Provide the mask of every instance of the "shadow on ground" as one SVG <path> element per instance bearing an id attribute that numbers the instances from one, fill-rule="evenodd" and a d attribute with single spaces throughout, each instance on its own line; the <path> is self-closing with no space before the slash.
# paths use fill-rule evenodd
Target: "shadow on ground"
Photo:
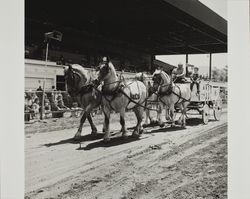
<path id="1" fill-rule="evenodd" d="M 80 144 L 79 148 L 75 149 L 78 150 L 90 150 L 96 148 L 102 147 L 103 148 L 111 147 L 115 146 L 129 143 L 137 141 L 144 139 L 146 139 L 149 137 L 139 138 L 135 138 L 131 136 L 130 136 L 126 138 L 121 137 L 117 137 L 111 138 L 111 140 L 107 142 L 106 142 L 102 140 L 92 143 L 91 143 L 84 147 L 80 146 L 82 145 Z"/>
<path id="2" fill-rule="evenodd" d="M 58 142 L 44 144 L 43 146 L 49 147 L 58 145 L 67 144 L 80 144 L 80 147 L 76 150 L 90 150 L 94 148 L 103 147 L 110 147 L 128 143 L 147 138 L 148 137 L 140 138 L 141 139 L 130 137 L 132 136 L 125 138 L 121 137 L 121 133 L 118 131 L 114 131 L 116 132 L 111 132 L 111 139 L 109 142 L 105 142 L 102 140 L 104 135 L 103 133 L 98 133 L 98 134 L 94 136 L 90 134 L 82 136 L 81 137 L 80 139 L 76 140 L 73 138 L 58 141 Z M 186 129 L 178 125 L 172 127 L 167 123 L 165 123 L 165 126 L 161 128 L 156 124 L 153 124 L 146 126 L 144 134 L 151 134 L 167 132 L 180 131 L 178 130 Z M 185 122 L 187 122 L 187 126 L 194 126 L 201 125 L 203 121 L 199 118 L 190 118 Z M 91 143 L 89 144 L 85 147 L 81 147 L 81 143 L 83 142 L 90 141 L 94 141 L 96 140 L 100 140 L 97 142 Z M 132 130 L 136 127 L 129 127 L 128 130 Z M 214 122 L 217 120 L 209 120 L 209 122 Z M 155 126 L 160 128 L 155 129 Z M 148 129 L 146 128 L 154 128 L 154 129 Z"/>
<path id="3" fill-rule="evenodd" d="M 77 140 L 73 138 L 68 139 L 64 140 L 61 140 L 57 142 L 44 144 L 44 146 L 49 147 L 58 145 L 67 144 L 78 144 L 79 142 L 88 141 L 92 141 L 100 139 L 102 139 L 104 135 L 103 133 L 98 133 L 94 136 L 90 134 L 86 135 L 80 137 L 80 139 L 77 139 Z"/>

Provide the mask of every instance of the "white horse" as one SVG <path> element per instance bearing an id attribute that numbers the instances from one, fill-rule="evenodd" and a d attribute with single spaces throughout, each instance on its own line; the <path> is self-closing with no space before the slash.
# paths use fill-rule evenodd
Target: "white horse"
<path id="1" fill-rule="evenodd" d="M 118 78 L 115 68 L 111 62 L 105 62 L 100 64 L 99 69 L 98 80 L 104 83 L 102 89 L 102 102 L 103 110 L 105 117 L 105 132 L 104 141 L 110 141 L 110 134 L 109 123 L 111 111 L 113 110 L 120 113 L 120 120 L 122 136 L 125 137 L 127 136 L 127 131 L 125 125 L 125 120 L 124 118 L 126 109 L 133 109 L 137 118 L 137 124 L 133 132 L 132 137 L 139 137 L 143 129 L 142 125 L 141 125 L 143 118 L 144 107 L 147 94 L 146 86 L 142 82 L 134 80 L 126 82 Z"/>
<path id="2" fill-rule="evenodd" d="M 163 108 L 165 104 L 166 108 L 166 116 L 169 109 L 169 115 L 172 125 L 173 126 L 174 126 L 175 106 L 175 105 L 179 107 L 181 111 L 181 115 L 179 119 L 183 128 L 184 127 L 186 126 L 186 115 L 187 107 L 190 102 L 191 96 L 191 92 L 189 84 L 174 84 L 170 76 L 165 72 L 161 70 L 156 70 L 153 75 L 153 87 L 156 92 L 157 90 L 157 94 L 159 99 L 160 106 Z M 161 115 L 160 117 L 160 124 L 162 124 Z M 158 113 L 161 114 L 161 112 Z"/>
<path id="3" fill-rule="evenodd" d="M 74 64 L 76 65 L 71 65 L 66 69 L 65 70 L 64 74 L 68 91 L 69 95 L 77 100 L 78 104 L 80 104 L 83 109 L 84 113 L 83 113 L 80 121 L 80 125 L 77 132 L 74 137 L 75 139 L 79 139 L 81 136 L 82 128 L 84 123 L 86 119 L 87 118 L 91 126 L 92 131 L 91 134 L 94 135 L 97 133 L 97 129 L 92 120 L 91 114 L 90 114 L 93 109 L 101 105 L 101 94 L 97 92 L 96 91 L 93 86 L 92 82 L 94 79 L 94 74 L 93 74 L 85 69 L 79 65 Z"/>

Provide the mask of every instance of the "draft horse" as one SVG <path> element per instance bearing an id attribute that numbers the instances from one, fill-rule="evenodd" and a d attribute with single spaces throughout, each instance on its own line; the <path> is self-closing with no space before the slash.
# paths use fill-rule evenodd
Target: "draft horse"
<path id="1" fill-rule="evenodd" d="M 97 131 L 97 129 L 93 122 L 91 114 L 90 114 L 93 109 L 101 105 L 101 94 L 94 89 L 94 84 L 92 83 L 95 79 L 94 76 L 94 72 L 88 71 L 79 65 L 75 64 L 72 65 L 68 65 L 68 68 L 65 69 L 64 74 L 66 82 L 67 89 L 70 96 L 78 102 L 78 103 L 83 109 L 82 117 L 81 118 L 79 127 L 74 137 L 75 139 L 79 139 L 81 136 L 82 128 L 84 123 L 87 117 L 92 130 L 91 135 L 96 135 Z"/>
<path id="2" fill-rule="evenodd" d="M 152 78 L 153 82 L 153 87 L 157 94 L 158 95 L 159 103 L 162 108 L 166 105 L 166 115 L 169 109 L 169 116 L 171 123 L 172 126 L 174 126 L 175 110 L 175 106 L 179 107 L 181 111 L 181 115 L 179 119 L 179 123 L 180 122 L 182 127 L 186 128 L 186 117 L 187 107 L 190 102 L 191 96 L 191 92 L 189 84 L 178 84 L 173 82 L 171 77 L 165 72 L 161 70 L 156 70 L 154 73 Z M 162 123 L 161 116 L 159 116 L 160 120 L 159 122 L 161 127 L 162 125 L 163 127 Z M 161 112 L 158 113 L 161 114 Z"/>
<path id="3" fill-rule="evenodd" d="M 109 127 L 110 115 L 112 110 L 120 114 L 120 120 L 122 136 L 127 138 L 127 132 L 125 124 L 125 113 L 126 109 L 133 109 L 137 119 L 137 124 L 133 132 L 132 136 L 138 138 L 143 130 L 142 124 L 143 118 L 144 107 L 147 94 L 146 86 L 140 81 L 134 80 L 128 81 L 126 82 L 117 76 L 115 68 L 110 61 L 100 63 L 99 67 L 98 76 L 98 81 L 103 82 L 102 91 L 102 102 L 103 110 L 105 118 L 105 132 L 104 141 L 110 141 L 110 131 Z"/>

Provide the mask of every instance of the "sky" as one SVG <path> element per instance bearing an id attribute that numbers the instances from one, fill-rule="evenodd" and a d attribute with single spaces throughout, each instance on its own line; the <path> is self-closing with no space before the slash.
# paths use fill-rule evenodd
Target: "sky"
<path id="1" fill-rule="evenodd" d="M 198 0 L 202 3 L 222 17 L 226 19 L 227 19 L 227 0 Z M 199 67 L 200 68 L 199 72 L 202 74 L 208 74 L 209 67 L 209 56 L 208 54 L 205 54 L 201 55 L 189 55 L 189 64 L 191 64 Z M 163 61 L 176 66 L 177 65 L 181 62 L 181 63 L 185 64 L 186 60 L 186 56 L 184 55 L 172 55 L 168 56 L 165 55 L 161 56 L 156 56 L 156 59 Z M 216 67 L 217 68 L 224 68 L 227 63 L 227 54 L 225 53 L 219 53 L 217 54 L 212 54 L 212 68 Z"/>

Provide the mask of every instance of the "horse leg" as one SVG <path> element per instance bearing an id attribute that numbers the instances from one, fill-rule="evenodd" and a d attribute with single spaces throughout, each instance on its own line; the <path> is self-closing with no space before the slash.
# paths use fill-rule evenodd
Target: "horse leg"
<path id="1" fill-rule="evenodd" d="M 167 121 L 170 120 L 170 114 L 169 107 L 166 107 L 165 110 L 165 118 Z"/>
<path id="2" fill-rule="evenodd" d="M 107 142 L 110 140 L 110 132 L 109 125 L 110 115 L 110 111 L 106 108 L 104 107 L 105 122 L 105 130 L 104 141 Z"/>
<path id="3" fill-rule="evenodd" d="M 162 111 L 164 108 L 164 106 L 161 102 L 159 105 L 159 108 L 157 112 L 157 117 L 158 123 L 160 127 L 164 127 L 164 124 L 162 120 Z"/>
<path id="4" fill-rule="evenodd" d="M 175 125 L 175 121 L 174 120 L 175 116 L 174 118 L 175 114 L 175 111 L 174 104 L 170 106 L 169 109 L 169 114 L 171 123 L 171 127 L 174 127 Z"/>
<path id="5" fill-rule="evenodd" d="M 183 120 L 182 127 L 185 128 L 186 128 L 186 116 L 188 103 L 186 102 L 184 102 L 183 105 L 183 111 L 182 112 L 183 116 Z"/>
<path id="6" fill-rule="evenodd" d="M 143 108 L 141 107 L 136 107 L 135 109 L 134 107 L 134 112 L 137 118 L 137 124 L 133 132 L 132 137 L 138 138 L 140 135 L 140 131 L 143 130 L 141 125 L 143 118 Z"/>
<path id="7" fill-rule="evenodd" d="M 91 114 L 90 113 L 87 117 L 88 120 L 90 125 L 91 125 L 92 132 L 90 133 L 95 136 L 97 133 L 97 129 L 93 122 Z"/>
<path id="8" fill-rule="evenodd" d="M 89 115 L 91 110 L 92 110 L 92 105 L 88 105 L 85 110 L 84 113 L 83 113 L 81 118 L 79 127 L 77 132 L 74 137 L 75 139 L 79 139 L 81 136 L 82 128 L 84 123 L 86 119 Z"/>
<path id="9" fill-rule="evenodd" d="M 127 137 L 127 131 L 125 125 L 125 109 L 122 109 L 120 112 L 120 121 L 121 127 L 122 137 Z"/>
<path id="10" fill-rule="evenodd" d="M 150 110 L 146 109 L 146 113 L 145 124 L 147 124 L 151 123 L 151 121 Z"/>

